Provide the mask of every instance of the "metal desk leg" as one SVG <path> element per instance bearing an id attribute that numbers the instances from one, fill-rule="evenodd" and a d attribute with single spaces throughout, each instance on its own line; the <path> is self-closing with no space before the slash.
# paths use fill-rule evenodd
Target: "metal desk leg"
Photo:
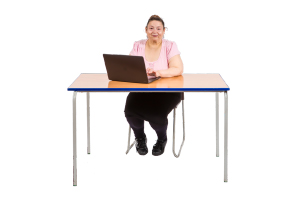
<path id="1" fill-rule="evenodd" d="M 90 154 L 90 92 L 87 92 L 87 153 Z"/>
<path id="2" fill-rule="evenodd" d="M 130 140 L 131 132 L 131 128 L 129 125 L 129 129 L 128 140 L 128 144 L 126 154 L 128 154 L 128 153 L 135 143 L 135 139 L 131 145 L 130 144 Z"/>
<path id="3" fill-rule="evenodd" d="M 228 182 L 228 95 L 226 91 L 224 93 L 224 104 L 225 102 L 224 109 L 224 127 L 224 182 Z"/>
<path id="4" fill-rule="evenodd" d="M 220 93 L 216 92 L 216 157 L 219 157 L 219 94 Z"/>
<path id="5" fill-rule="evenodd" d="M 76 97 L 77 93 L 78 92 L 74 91 L 73 96 L 73 186 L 77 186 L 77 152 L 76 135 Z"/>
<path id="6" fill-rule="evenodd" d="M 175 127 L 176 111 L 176 106 L 173 110 L 173 153 L 176 158 L 178 158 L 180 155 L 185 139 L 185 128 L 184 113 L 184 100 L 181 101 L 182 105 L 182 110 L 183 126 L 183 139 L 180 149 L 178 153 L 178 156 L 175 152 Z"/>

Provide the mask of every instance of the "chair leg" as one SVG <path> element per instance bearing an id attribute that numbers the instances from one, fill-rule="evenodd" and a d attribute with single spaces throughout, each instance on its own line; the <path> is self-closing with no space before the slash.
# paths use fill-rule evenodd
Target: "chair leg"
<path id="1" fill-rule="evenodd" d="M 128 154 L 128 153 L 135 143 L 135 140 L 130 146 L 130 140 L 131 132 L 131 128 L 129 125 L 129 131 L 128 140 L 128 144 L 126 154 Z"/>
<path id="2" fill-rule="evenodd" d="M 174 108 L 173 113 L 174 113 L 173 116 L 173 153 L 176 158 L 178 158 L 180 155 L 185 139 L 185 128 L 184 113 L 184 100 L 182 100 L 182 109 L 183 125 L 183 139 L 178 155 L 175 153 L 175 123 L 176 111 L 176 107 Z"/>

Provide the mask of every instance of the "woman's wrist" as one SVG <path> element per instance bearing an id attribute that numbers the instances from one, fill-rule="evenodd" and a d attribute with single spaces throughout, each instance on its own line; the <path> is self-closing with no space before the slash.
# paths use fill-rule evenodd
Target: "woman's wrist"
<path id="1" fill-rule="evenodd" d="M 158 77 L 161 77 L 161 75 L 159 71 L 156 71 L 155 73 L 156 75 L 154 76 Z"/>

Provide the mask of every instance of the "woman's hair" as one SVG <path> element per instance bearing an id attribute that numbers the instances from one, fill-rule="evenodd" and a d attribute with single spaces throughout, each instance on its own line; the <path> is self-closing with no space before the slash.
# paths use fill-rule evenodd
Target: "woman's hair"
<path id="1" fill-rule="evenodd" d="M 161 19 L 163 18 L 161 18 L 157 15 L 152 15 L 149 19 L 146 26 L 146 29 L 150 21 L 157 20 L 155 21 L 160 21 L 163 25 L 163 29 L 165 29 L 166 28 L 164 24 L 164 21 Z"/>

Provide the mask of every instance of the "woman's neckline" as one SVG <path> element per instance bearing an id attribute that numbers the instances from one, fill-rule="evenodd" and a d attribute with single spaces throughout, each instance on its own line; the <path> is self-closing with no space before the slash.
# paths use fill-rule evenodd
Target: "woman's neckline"
<path id="1" fill-rule="evenodd" d="M 160 59 L 161 55 L 164 42 L 164 39 L 162 39 L 161 49 L 160 52 L 159 57 L 156 61 L 152 61 L 152 62 L 146 60 L 145 52 L 146 50 L 146 44 L 148 40 L 148 38 L 145 42 L 145 46 L 144 57 L 146 62 L 150 63 L 154 63 L 158 61 Z"/>

